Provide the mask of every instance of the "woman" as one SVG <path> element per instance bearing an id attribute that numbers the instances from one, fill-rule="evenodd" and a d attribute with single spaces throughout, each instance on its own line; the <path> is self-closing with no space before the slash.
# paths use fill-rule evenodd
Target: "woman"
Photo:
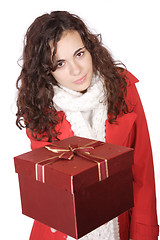
<path id="1" fill-rule="evenodd" d="M 154 240 L 158 239 L 158 226 L 157 222 L 155 188 L 153 162 L 150 141 L 145 117 L 139 96 L 136 89 L 135 84 L 138 80 L 124 68 L 120 68 L 103 45 L 101 41 L 100 35 L 93 34 L 89 31 L 84 23 L 78 16 L 62 11 L 58 11 L 43 15 L 35 20 L 29 28 L 26 34 L 23 55 L 23 64 L 21 73 L 17 81 L 18 95 L 17 104 L 18 108 L 17 117 L 17 124 L 20 128 L 27 127 L 27 134 L 31 141 L 31 145 L 32 149 L 43 146 L 55 140 L 60 140 L 74 135 L 108 142 L 134 148 L 134 164 L 133 168 L 134 186 L 134 208 L 97 229 L 83 238 L 86 239 L 118 239 L 125 240 L 129 239 L 138 240 Z M 31 233 L 30 240 L 71 239 L 69 237 L 40 223 L 35 221 Z"/>

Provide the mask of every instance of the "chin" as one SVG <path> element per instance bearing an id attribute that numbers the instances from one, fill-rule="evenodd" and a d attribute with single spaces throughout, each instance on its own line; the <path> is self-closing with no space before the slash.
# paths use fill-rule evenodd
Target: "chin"
<path id="1" fill-rule="evenodd" d="M 89 87 L 91 82 L 87 84 L 85 84 L 82 86 L 83 85 L 75 87 L 73 90 L 80 92 L 86 92 L 88 88 Z"/>

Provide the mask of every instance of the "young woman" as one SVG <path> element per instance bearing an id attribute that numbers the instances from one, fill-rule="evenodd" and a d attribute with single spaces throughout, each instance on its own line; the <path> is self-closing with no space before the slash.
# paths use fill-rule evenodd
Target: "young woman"
<path id="1" fill-rule="evenodd" d="M 138 80 L 124 68 L 119 67 L 101 41 L 100 35 L 92 34 L 81 19 L 77 16 L 64 11 L 57 11 L 38 17 L 29 28 L 26 34 L 23 55 L 23 64 L 21 73 L 17 81 L 18 95 L 17 104 L 18 108 L 17 115 L 17 124 L 20 128 L 25 127 L 33 149 L 43 146 L 55 140 L 59 140 L 70 137 L 74 135 L 108 142 L 134 148 L 134 164 L 133 168 L 134 186 L 134 208 L 109 222 L 85 236 L 81 239 L 106 239 L 125 240 L 129 239 L 138 240 L 158 240 L 158 228 L 156 210 L 156 203 L 154 173 L 151 148 L 146 121 L 142 105 L 138 94 L 135 85 Z M 71 238 L 36 221 L 35 221 L 31 233 L 30 240 L 58 240 L 66 238 L 71 240 Z"/>

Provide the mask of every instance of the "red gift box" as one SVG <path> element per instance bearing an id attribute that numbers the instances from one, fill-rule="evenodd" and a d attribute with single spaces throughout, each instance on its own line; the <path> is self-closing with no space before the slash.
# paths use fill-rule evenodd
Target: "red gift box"
<path id="1" fill-rule="evenodd" d="M 14 158 L 16 171 L 19 177 L 20 191 L 21 195 L 22 213 L 77 239 L 85 235 L 100 226 L 133 207 L 133 186 L 132 181 L 133 149 L 128 148 L 107 143 L 104 143 L 88 139 L 74 136 L 61 141 L 57 141 L 53 144 L 42 147 L 21 155 Z"/>

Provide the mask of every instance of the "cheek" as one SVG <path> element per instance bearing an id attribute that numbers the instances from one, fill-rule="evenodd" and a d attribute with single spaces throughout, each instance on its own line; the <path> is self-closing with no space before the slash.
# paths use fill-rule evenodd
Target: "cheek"
<path id="1" fill-rule="evenodd" d="M 93 64 L 91 55 L 89 54 L 87 59 L 86 60 L 86 65 L 88 69 L 93 69 Z"/>
<path id="2" fill-rule="evenodd" d="M 63 74 L 59 71 L 60 72 L 56 72 L 52 73 L 53 76 L 57 82 L 61 83 L 63 80 L 63 78 L 64 74 Z"/>

